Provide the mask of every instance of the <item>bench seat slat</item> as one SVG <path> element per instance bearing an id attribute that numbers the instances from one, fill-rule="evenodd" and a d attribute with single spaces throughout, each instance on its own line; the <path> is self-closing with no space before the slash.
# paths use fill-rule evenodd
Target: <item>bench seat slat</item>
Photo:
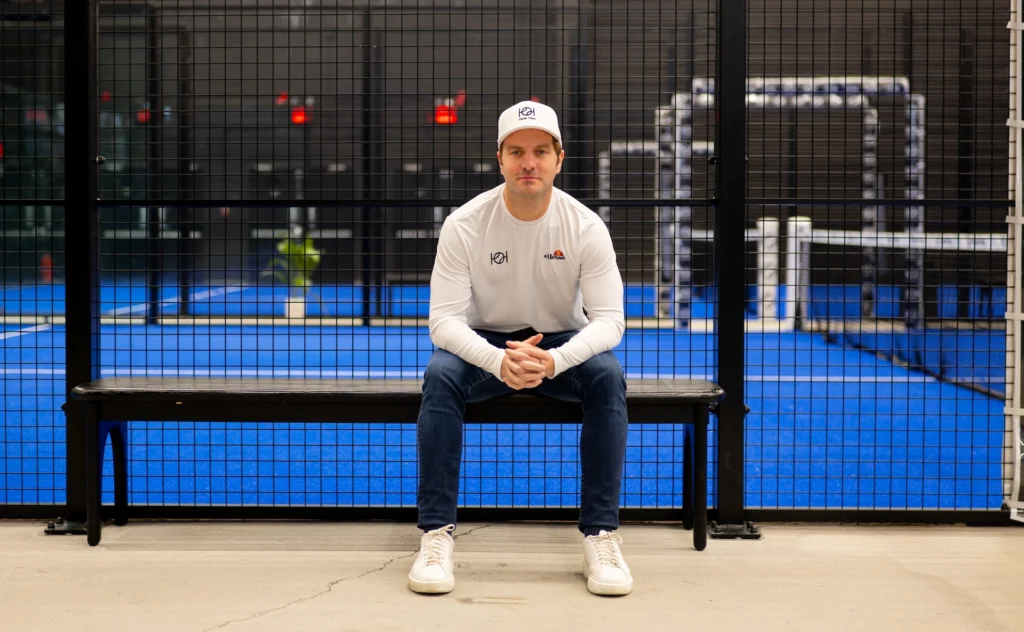
<path id="1" fill-rule="evenodd" d="M 173 401 L 184 398 L 194 401 L 251 401 L 293 399 L 306 401 L 335 400 L 342 394 L 347 401 L 360 402 L 404 401 L 417 400 L 421 397 L 422 379 L 345 379 L 323 378 L 249 378 L 115 377 L 96 380 L 76 386 L 71 393 L 77 401 L 98 402 L 129 399 L 137 401 Z M 649 401 L 653 403 L 673 399 L 701 403 L 712 403 L 721 400 L 723 391 L 716 383 L 704 380 L 650 378 L 627 378 L 627 398 L 634 403 Z"/>

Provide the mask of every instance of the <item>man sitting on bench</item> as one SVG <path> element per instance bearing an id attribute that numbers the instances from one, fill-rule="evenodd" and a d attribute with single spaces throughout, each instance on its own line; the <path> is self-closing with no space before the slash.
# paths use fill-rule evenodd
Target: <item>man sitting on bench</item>
<path id="1" fill-rule="evenodd" d="M 418 527 L 423 530 L 420 551 L 407 579 L 410 589 L 422 593 L 445 593 L 454 589 L 453 552 L 465 405 L 528 388 L 551 398 L 581 402 L 584 413 L 580 446 L 582 474 L 579 528 L 583 535 L 583 571 L 594 594 L 621 595 L 631 592 L 633 580 L 618 545 L 622 539 L 617 533 L 621 482 L 627 435 L 626 386 L 622 368 L 611 351 L 620 341 L 624 330 L 623 285 L 609 231 L 593 211 L 553 185 L 564 159 L 556 113 L 548 106 L 526 100 L 507 109 L 499 118 L 497 158 L 506 183 L 478 196 L 451 214 L 443 223 L 431 279 L 429 325 L 431 340 L 439 349 L 430 360 L 425 373 L 417 431 L 419 464 Z"/>

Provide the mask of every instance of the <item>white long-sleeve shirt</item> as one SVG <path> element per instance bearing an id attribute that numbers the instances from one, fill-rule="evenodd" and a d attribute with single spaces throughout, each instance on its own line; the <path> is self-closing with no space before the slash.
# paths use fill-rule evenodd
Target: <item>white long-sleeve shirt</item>
<path id="1" fill-rule="evenodd" d="M 549 350 L 554 359 L 555 375 L 619 344 L 624 330 L 623 285 L 609 231 L 598 215 L 561 190 L 554 188 L 549 208 L 540 219 L 524 222 L 513 217 L 503 201 L 504 184 L 474 198 L 447 217 L 442 226 L 430 286 L 429 331 L 433 344 L 499 377 L 504 351 L 491 345 L 472 329 L 512 332 L 529 327 L 545 334 L 578 329 L 578 333 L 560 347 Z"/>

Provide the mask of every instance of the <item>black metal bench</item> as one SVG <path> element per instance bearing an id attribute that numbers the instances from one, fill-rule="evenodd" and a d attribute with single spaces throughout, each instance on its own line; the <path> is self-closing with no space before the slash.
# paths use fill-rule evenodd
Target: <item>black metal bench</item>
<path id="1" fill-rule="evenodd" d="M 127 524 L 127 470 L 124 421 L 212 421 L 334 423 L 415 423 L 420 406 L 422 381 L 413 379 L 389 380 L 331 379 L 105 378 L 78 385 L 72 391 L 73 398 L 86 404 L 87 540 L 92 547 L 100 543 L 102 524 L 101 489 L 101 467 L 107 436 L 111 441 L 114 465 L 115 498 L 114 524 Z M 712 381 L 679 379 L 630 379 L 626 381 L 629 424 L 680 423 L 689 425 L 685 443 L 683 527 L 693 530 L 694 549 L 704 550 L 707 536 L 706 510 L 707 433 L 709 408 L 724 396 L 722 389 Z M 580 423 L 583 414 L 579 404 L 519 393 L 467 406 L 466 423 Z"/>

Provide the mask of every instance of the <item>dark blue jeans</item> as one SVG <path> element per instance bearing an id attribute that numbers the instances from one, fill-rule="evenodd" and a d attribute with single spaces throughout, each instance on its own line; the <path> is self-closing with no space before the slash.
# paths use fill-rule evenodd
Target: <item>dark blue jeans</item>
<path id="1" fill-rule="evenodd" d="M 524 392 L 582 404 L 584 414 L 580 442 L 582 474 L 579 526 L 581 533 L 587 527 L 611 530 L 618 528 L 620 491 L 627 436 L 626 387 L 622 368 L 612 352 L 604 352 Z M 418 418 L 417 437 L 419 464 L 418 527 L 425 530 L 456 523 L 456 516 L 465 405 L 516 392 L 491 374 L 444 350 L 437 350 L 430 359 L 424 377 L 422 403 Z M 506 350 L 506 340 L 526 340 L 532 332 L 504 333 L 476 330 L 493 345 Z M 567 331 L 545 335 L 538 347 L 546 349 L 561 346 L 578 332 Z"/>

